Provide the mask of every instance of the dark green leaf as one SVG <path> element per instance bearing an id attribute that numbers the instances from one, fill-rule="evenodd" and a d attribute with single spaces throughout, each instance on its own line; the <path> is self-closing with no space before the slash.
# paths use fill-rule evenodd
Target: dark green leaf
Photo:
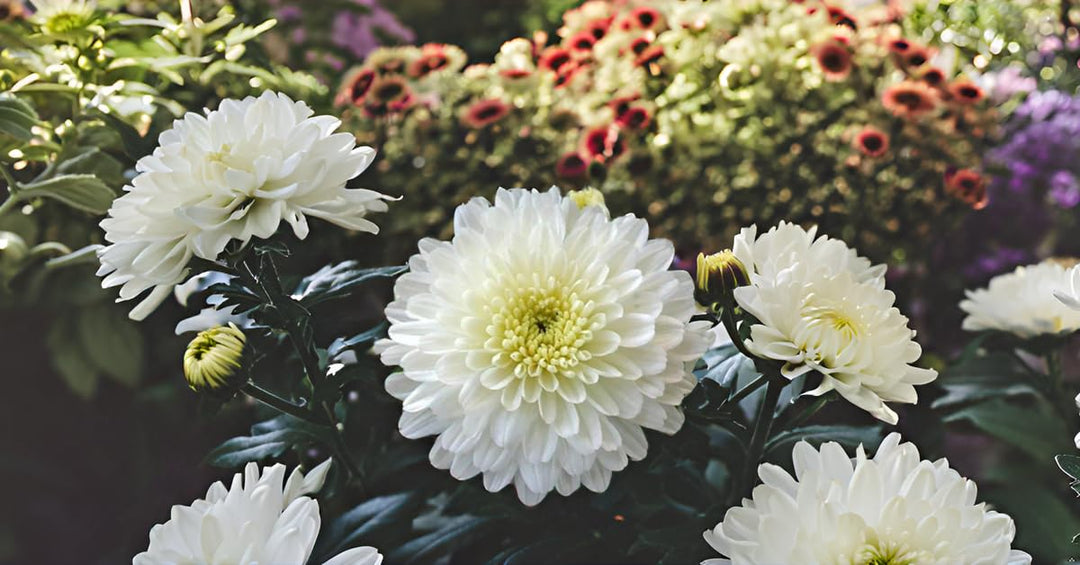
<path id="1" fill-rule="evenodd" d="M 1058 493 L 1033 484 L 1018 483 L 1010 485 L 1006 488 L 989 491 L 986 495 L 986 500 L 994 505 L 996 509 L 1009 515 L 1017 522 L 1017 536 L 1013 546 L 1027 550 L 1035 556 L 1035 563 L 1058 563 L 1075 556 L 1076 551 L 1071 542 L 1073 536 L 1080 528 L 1080 522 L 1066 504 L 1067 499 Z"/>
<path id="2" fill-rule="evenodd" d="M 953 407 L 994 398 L 1024 395 L 1038 396 L 1038 391 L 1031 383 L 1031 376 L 1009 355 L 1002 353 L 996 353 L 983 356 L 972 356 L 943 372 L 936 382 L 947 392 L 933 401 L 931 407 L 935 409 Z"/>
<path id="3" fill-rule="evenodd" d="M 1071 436 L 1063 421 L 1049 413 L 1052 409 L 1043 402 L 1031 407 L 1022 407 L 1009 403 L 1002 399 L 997 399 L 966 407 L 945 417 L 943 421 L 951 423 L 966 421 L 983 431 L 1008 443 L 1030 454 L 1038 460 L 1049 460 L 1055 453 L 1066 450 L 1072 445 L 1070 441 Z"/>
<path id="4" fill-rule="evenodd" d="M 436 531 L 412 540 L 391 551 L 387 556 L 387 563 L 399 563 L 403 565 L 434 563 L 441 557 L 449 554 L 458 548 L 469 544 L 486 533 L 487 528 L 496 522 L 493 518 L 468 516 L 463 516 Z"/>
<path id="5" fill-rule="evenodd" d="M 250 461 L 259 461 L 269 458 L 278 457 L 293 446 L 304 446 L 313 442 L 329 443 L 327 432 L 318 427 L 288 415 L 282 415 L 269 420 L 252 425 L 251 435 L 231 438 L 212 450 L 206 457 L 206 463 L 218 467 L 238 467 Z"/>
<path id="6" fill-rule="evenodd" d="M 339 553 L 347 548 L 362 545 L 373 536 L 388 530 L 408 530 L 416 511 L 424 502 L 424 497 L 417 492 L 411 492 L 378 497 L 367 501 L 333 520 L 328 526 L 323 528 L 316 543 L 313 555 L 323 557 L 312 562 L 320 562 Z"/>
<path id="7" fill-rule="evenodd" d="M 32 107 L 17 98 L 10 96 L 0 96 L 0 131 L 23 141 L 27 141 L 33 138 L 32 127 L 38 124 L 37 116 Z"/>
<path id="8" fill-rule="evenodd" d="M 332 358 L 347 350 L 355 348 L 356 346 L 370 343 L 380 338 L 385 337 L 388 326 L 387 322 L 382 322 L 374 327 L 349 338 L 336 338 L 330 345 L 327 351 L 329 356 Z"/>
<path id="9" fill-rule="evenodd" d="M 44 181 L 24 185 L 15 195 L 20 200 L 26 200 L 39 197 L 45 197 L 58 200 L 74 208 L 96 214 L 106 213 L 116 194 L 99 179 L 95 175 L 85 174 L 56 176 Z"/>
<path id="10" fill-rule="evenodd" d="M 358 286 L 371 279 L 395 277 L 406 271 L 407 267 L 403 266 L 383 267 L 363 269 L 356 268 L 357 263 L 353 261 L 347 261 L 334 265 L 329 265 L 304 278 L 292 295 L 307 307 L 316 304 L 345 296 Z"/>
<path id="11" fill-rule="evenodd" d="M 132 387 L 138 383 L 142 370 L 144 355 L 143 337 L 135 323 L 111 306 L 103 306 L 86 309 L 78 314 L 78 336 L 92 366 L 124 385 Z"/>
<path id="12" fill-rule="evenodd" d="M 1059 468 L 1072 479 L 1070 487 L 1080 496 L 1080 456 L 1072 455 L 1056 455 L 1055 460 Z"/>
<path id="13" fill-rule="evenodd" d="M 766 456 L 780 456 L 786 459 L 798 441 L 806 441 L 815 447 L 830 441 L 835 442 L 850 450 L 861 444 L 870 452 L 874 451 L 881 442 L 883 435 L 883 428 L 878 425 L 866 427 L 861 427 L 838 425 L 810 425 L 782 432 L 771 438 L 766 444 Z"/>
<path id="14" fill-rule="evenodd" d="M 150 154 L 156 146 L 156 140 L 151 136 L 143 136 L 131 125 L 112 114 L 98 113 L 97 116 L 101 118 L 110 128 L 117 132 L 121 139 L 125 155 L 126 155 L 135 162 L 142 157 Z"/>

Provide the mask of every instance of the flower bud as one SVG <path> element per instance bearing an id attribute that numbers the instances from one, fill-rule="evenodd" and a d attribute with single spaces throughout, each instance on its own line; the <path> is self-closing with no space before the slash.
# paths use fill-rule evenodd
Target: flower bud
<path id="1" fill-rule="evenodd" d="M 16 274 L 22 267 L 29 252 L 29 248 L 23 239 L 16 233 L 5 231 L 0 231 L 0 281 L 5 281 Z"/>
<path id="2" fill-rule="evenodd" d="M 749 278 L 746 268 L 730 249 L 718 253 L 707 255 L 699 253 L 697 261 L 696 298 L 700 304 L 710 308 L 715 308 L 718 304 L 722 306 L 733 302 L 733 292 L 735 288 L 749 284 Z"/>
<path id="3" fill-rule="evenodd" d="M 235 377 L 243 365 L 242 361 L 246 340 L 244 333 L 232 322 L 227 326 L 220 326 L 202 331 L 189 343 L 184 356 L 184 375 L 191 389 L 197 391 L 209 390 L 214 391 L 221 390 L 235 385 Z"/>
<path id="4" fill-rule="evenodd" d="M 598 206 L 606 209 L 605 199 L 603 193 L 596 189 L 590 187 L 585 189 L 569 192 L 568 197 L 580 208 L 584 208 L 588 206 Z"/>

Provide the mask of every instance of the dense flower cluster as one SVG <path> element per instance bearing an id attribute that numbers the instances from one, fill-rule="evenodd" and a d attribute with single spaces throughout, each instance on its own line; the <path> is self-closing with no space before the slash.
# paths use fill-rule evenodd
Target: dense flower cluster
<path id="1" fill-rule="evenodd" d="M 344 81 L 337 98 L 362 141 L 381 144 L 385 158 L 377 171 L 394 179 L 380 182 L 410 195 L 393 230 L 413 235 L 434 233 L 447 222 L 441 206 L 447 201 L 463 202 L 492 184 L 544 184 L 556 178 L 564 185 L 602 188 L 614 205 L 647 217 L 664 235 L 708 246 L 733 237 L 732 226 L 751 221 L 814 221 L 831 233 L 857 233 L 857 244 L 879 259 L 895 248 L 913 249 L 931 235 L 930 217 L 947 217 L 982 202 L 981 184 L 964 177 L 952 180 L 951 171 L 976 170 L 987 118 L 981 88 L 936 63 L 934 50 L 905 38 L 893 12 L 869 9 L 840 10 L 816 1 L 665 2 L 589 2 L 566 13 L 555 43 L 540 35 L 507 41 L 491 63 L 457 70 L 461 63 L 452 47 L 439 45 L 378 51 Z"/>

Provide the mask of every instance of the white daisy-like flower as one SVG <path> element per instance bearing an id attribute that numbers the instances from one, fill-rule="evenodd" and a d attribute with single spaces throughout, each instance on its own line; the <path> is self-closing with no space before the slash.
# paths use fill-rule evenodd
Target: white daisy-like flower
<path id="1" fill-rule="evenodd" d="M 997 330 L 1011 333 L 1025 339 L 1080 330 L 1080 312 L 1061 300 L 1072 295 L 1071 269 L 1057 260 L 1049 259 L 1037 264 L 1017 267 L 1013 272 L 996 276 L 990 280 L 988 287 L 966 291 L 966 299 L 960 303 L 960 308 L 968 314 L 962 325 L 963 329 L 971 331 Z"/>
<path id="2" fill-rule="evenodd" d="M 306 565 L 321 525 L 318 502 L 304 495 L 321 489 L 330 465 L 328 459 L 305 475 L 296 468 L 282 487 L 286 467 L 280 464 L 260 469 L 257 463 L 248 463 L 243 472 L 235 475 L 229 488 L 217 481 L 209 488 L 205 499 L 196 500 L 189 506 L 173 506 L 170 520 L 151 529 L 149 549 L 133 557 L 133 565 Z M 373 547 L 361 547 L 348 550 L 327 561 L 322 565 L 379 565 L 383 558 Z"/>
<path id="3" fill-rule="evenodd" d="M 702 565 L 831 565 L 835 564 L 926 565 L 1030 565 L 1030 555 L 1010 548 L 1016 531 L 1012 518 L 976 503 L 977 486 L 961 476 L 943 458 L 935 462 L 921 460 L 917 448 L 911 443 L 900 444 L 900 434 L 892 433 L 884 440 L 873 459 L 868 459 L 861 445 L 852 460 L 837 443 L 824 443 L 819 451 L 803 441 L 796 444 L 793 454 L 795 477 L 776 465 L 764 464 L 758 468 L 762 483 L 753 490 L 752 498 L 729 510 L 720 524 L 704 534 L 706 541 L 727 559 L 707 559 Z"/>
<path id="4" fill-rule="evenodd" d="M 937 377 L 936 371 L 911 366 L 921 356 L 921 349 L 907 325 L 907 319 L 894 307 L 895 295 L 884 288 L 884 266 L 874 266 L 840 241 L 822 236 L 814 240 L 815 231 L 784 223 L 758 238 L 753 228 L 746 229 L 735 239 L 734 252 L 749 270 L 751 284 L 734 290 L 737 303 L 760 322 L 752 325 L 747 347 L 753 354 L 782 362 L 781 373 L 790 380 L 813 370 L 822 376 L 821 385 L 805 394 L 818 395 L 835 390 L 847 400 L 882 420 L 895 425 L 899 417 L 885 402 L 913 403 L 917 401 L 914 385 L 926 384 Z"/>
<path id="5" fill-rule="evenodd" d="M 566 496 L 583 485 L 596 493 L 607 489 L 612 472 L 646 456 L 645 428 L 674 434 L 685 420 L 678 405 L 696 383 L 690 369 L 706 348 L 708 323 L 689 321 L 695 310 L 693 282 L 687 272 L 669 270 L 675 251 L 667 240 L 649 240 L 647 222 L 630 215 L 611 219 L 603 205 L 580 205 L 554 188 L 544 193 L 522 189 L 498 190 L 494 205 L 479 197 L 456 209 L 452 242 L 424 239 L 395 287 L 395 300 L 388 306 L 389 338 L 376 344 L 384 363 L 403 369 L 386 380 L 386 389 L 404 404 L 399 430 L 408 438 L 438 435 L 430 454 L 432 464 L 463 480 L 482 474 L 485 488 L 493 492 L 513 483 L 523 504 L 537 505 L 552 489 Z"/>
<path id="6" fill-rule="evenodd" d="M 189 113 L 161 135 L 154 153 L 137 161 L 138 174 L 101 223 L 108 245 L 99 254 L 104 287 L 121 286 L 119 301 L 129 300 L 152 288 L 150 294 L 130 314 L 140 320 L 151 312 L 187 274 L 186 266 L 193 256 L 214 261 L 232 239 L 246 244 L 252 237 L 267 238 L 276 233 L 282 221 L 289 223 L 298 239 L 308 235 L 308 216 L 321 218 L 348 229 L 377 233 L 378 227 L 364 217 L 370 212 L 387 210 L 386 196 L 367 189 L 346 189 L 344 184 L 364 170 L 375 157 L 372 147 L 356 147 L 353 134 L 333 132 L 341 122 L 332 116 L 316 116 L 304 102 L 295 102 L 283 94 L 267 92 L 259 97 L 223 101 L 219 109 L 202 115 Z"/>

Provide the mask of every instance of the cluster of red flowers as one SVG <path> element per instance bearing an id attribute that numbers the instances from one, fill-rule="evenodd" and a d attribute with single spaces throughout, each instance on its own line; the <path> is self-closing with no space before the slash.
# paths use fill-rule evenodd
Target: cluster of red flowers
<path id="1" fill-rule="evenodd" d="M 892 63 L 906 75 L 903 80 L 885 89 L 881 98 L 882 106 L 895 116 L 907 120 L 919 119 L 943 107 L 947 108 L 963 119 L 965 110 L 983 100 L 983 90 L 965 77 L 949 82 L 944 71 L 932 63 L 934 53 L 929 48 L 902 37 L 891 37 L 883 41 Z M 844 81 L 853 69 L 853 55 L 848 35 L 838 34 L 832 38 L 815 46 L 812 52 L 826 79 L 830 81 Z M 963 169 L 945 176 L 946 192 L 966 202 L 977 209 L 985 206 L 985 183 L 978 173 L 969 169 Z M 875 158 L 885 156 L 891 144 L 888 135 L 873 126 L 865 126 L 853 139 L 852 146 L 865 156 Z M 840 9 L 826 5 L 831 20 L 836 25 L 857 29 L 858 24 L 854 17 Z M 808 13 L 815 13 L 818 7 L 808 7 Z"/>
<path id="2" fill-rule="evenodd" d="M 400 48 L 379 50 L 372 54 L 363 66 L 350 72 L 346 77 L 334 103 L 339 105 L 357 107 L 367 118 L 376 118 L 401 114 L 413 107 L 420 100 L 414 83 L 436 72 L 447 69 L 451 63 L 450 48 L 442 44 L 427 44 L 417 48 Z"/>

